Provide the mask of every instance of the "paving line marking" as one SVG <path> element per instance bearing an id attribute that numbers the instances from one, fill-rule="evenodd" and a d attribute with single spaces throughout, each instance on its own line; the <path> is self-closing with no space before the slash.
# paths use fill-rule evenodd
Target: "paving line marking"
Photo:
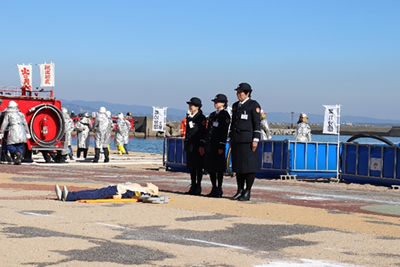
<path id="1" fill-rule="evenodd" d="M 305 200 L 311 200 L 315 201 L 328 200 L 332 200 L 328 198 L 327 198 L 307 196 L 290 196 L 288 197 L 292 199 Z"/>
<path id="2" fill-rule="evenodd" d="M 115 228 L 129 229 L 129 228 L 122 226 L 110 224 L 98 222 L 95 223 L 97 224 L 107 226 Z"/>
<path id="3" fill-rule="evenodd" d="M 45 214 L 38 213 L 32 212 L 24 212 L 26 211 L 20 213 L 27 215 L 43 216 L 51 216 L 53 215 Z"/>
<path id="4" fill-rule="evenodd" d="M 294 267 L 322 267 L 320 266 L 329 267 L 364 267 L 362 266 L 343 263 L 337 262 L 333 262 L 322 260 L 301 259 L 300 258 L 300 262 L 294 262 L 274 261 L 267 263 L 269 264 L 258 265 L 254 265 L 254 267 L 289 267 L 287 266 Z"/>
<path id="5" fill-rule="evenodd" d="M 218 246 L 226 247 L 231 248 L 242 250 L 246 250 L 249 251 L 251 250 L 245 247 L 229 245 L 220 243 L 211 242 L 203 240 L 195 239 L 185 238 L 185 240 L 197 242 L 203 243 L 210 244 Z"/>
<path id="6" fill-rule="evenodd" d="M 220 243 L 212 242 L 203 240 L 187 238 L 182 238 L 185 240 L 202 243 L 209 244 L 217 246 L 232 248 L 242 250 L 250 251 L 251 250 L 245 247 L 237 246 L 236 246 Z M 130 228 L 122 226 L 111 224 L 96 222 L 96 224 L 107 226 L 115 228 L 130 229 Z"/>
<path id="7" fill-rule="evenodd" d="M 369 199 L 365 198 L 357 197 L 342 195 L 337 195 L 327 194 L 315 193 L 303 191 L 298 191 L 295 193 L 309 195 L 327 198 L 340 199 L 354 200 L 364 202 L 370 203 L 372 202 L 388 204 L 396 205 L 400 205 L 400 202 L 396 201 L 383 200 L 375 199 Z M 269 187 L 257 186 L 253 186 L 253 188 L 260 189 L 268 191 L 273 191 L 286 192 L 292 194 L 294 193 L 290 191 L 283 189 Z M 233 184 L 232 187 L 234 187 Z"/>

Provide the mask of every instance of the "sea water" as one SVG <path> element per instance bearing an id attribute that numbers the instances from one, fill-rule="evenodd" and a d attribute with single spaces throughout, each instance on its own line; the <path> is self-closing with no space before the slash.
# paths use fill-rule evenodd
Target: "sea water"
<path id="1" fill-rule="evenodd" d="M 152 153 L 163 154 L 163 146 L 164 142 L 163 138 L 144 138 L 130 137 L 128 146 L 127 144 L 128 151 Z M 320 142 L 337 143 L 338 139 L 338 135 L 312 135 L 312 142 Z M 374 144 L 385 144 L 380 141 L 376 139 L 370 138 L 360 138 L 354 141 L 359 143 Z M 271 140 L 288 140 L 292 141 L 295 137 L 291 135 L 273 135 Z M 400 137 L 384 137 L 396 145 L 400 145 Z M 345 142 L 352 136 L 346 135 L 339 135 L 339 142 Z M 110 144 L 110 148 L 113 150 L 117 150 L 117 146 L 114 144 L 114 138 L 112 138 Z M 94 148 L 94 138 L 92 135 L 90 138 L 90 146 Z M 72 141 L 72 145 L 77 145 L 77 138 L 73 136 Z M 165 140 L 165 144 L 167 143 Z"/>
<path id="2" fill-rule="evenodd" d="M 129 142 L 127 146 L 128 151 L 153 153 L 162 154 L 163 152 L 163 144 L 164 142 L 163 138 L 144 138 L 130 137 Z M 110 145 L 110 149 L 113 150 L 117 150 L 117 146 L 114 143 L 114 137 L 112 137 L 111 140 Z M 95 140 L 94 136 L 89 137 L 91 138 L 89 143 L 90 147 L 94 147 L 94 140 Z M 77 137 L 75 136 L 76 137 L 72 137 L 72 145 L 77 145 Z"/>

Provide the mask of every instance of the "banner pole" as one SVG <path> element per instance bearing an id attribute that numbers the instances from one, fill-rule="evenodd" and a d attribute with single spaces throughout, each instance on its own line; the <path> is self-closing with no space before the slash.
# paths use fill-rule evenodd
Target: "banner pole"
<path id="1" fill-rule="evenodd" d="M 163 162 L 163 166 L 165 166 L 165 144 L 166 136 L 165 138 L 165 133 L 164 131 L 163 144 L 163 160 L 162 158 Z"/>
<path id="2" fill-rule="evenodd" d="M 338 132 L 337 145 L 337 178 L 336 176 L 338 183 L 339 181 L 339 166 L 340 154 L 339 156 L 340 150 L 340 135 L 341 119 L 340 121 L 341 115 L 341 105 L 338 105 L 338 123 L 337 128 Z"/>
<path id="3" fill-rule="evenodd" d="M 166 134 L 166 125 L 167 111 L 167 107 L 164 107 L 165 112 L 164 117 L 164 129 L 163 144 L 163 164 L 164 168 L 166 164 L 165 161 L 165 150 Z"/>

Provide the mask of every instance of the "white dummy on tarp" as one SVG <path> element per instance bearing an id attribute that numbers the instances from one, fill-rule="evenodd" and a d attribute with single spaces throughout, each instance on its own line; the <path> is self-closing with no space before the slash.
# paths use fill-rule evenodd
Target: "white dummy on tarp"
<path id="1" fill-rule="evenodd" d="M 32 65 L 30 64 L 26 65 L 24 64 L 20 64 L 22 65 L 17 64 L 21 85 L 21 86 L 25 86 L 27 89 L 31 90 L 32 88 Z"/>
<path id="2" fill-rule="evenodd" d="M 337 162 L 336 160 L 337 166 L 337 177 L 336 177 L 339 182 L 339 164 L 340 142 L 340 111 L 341 105 L 323 105 L 325 108 L 325 112 L 323 128 L 323 134 L 331 134 L 336 135 L 338 136 L 337 141 Z"/>
<path id="3" fill-rule="evenodd" d="M 55 63 L 51 62 L 52 63 L 48 63 L 38 64 L 40 71 L 40 78 L 41 80 L 40 87 L 54 87 L 55 85 Z"/>

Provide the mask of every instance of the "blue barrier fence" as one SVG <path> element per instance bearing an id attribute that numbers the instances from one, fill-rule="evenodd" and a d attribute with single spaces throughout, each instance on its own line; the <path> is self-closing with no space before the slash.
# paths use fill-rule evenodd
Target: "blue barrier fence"
<path id="1" fill-rule="evenodd" d="M 167 137 L 167 150 L 166 165 L 167 169 L 170 169 L 176 171 L 187 171 L 186 166 L 186 153 L 184 150 L 184 139 L 179 137 L 175 138 L 171 137 Z"/>
<path id="2" fill-rule="evenodd" d="M 260 155 L 260 160 L 261 168 L 255 175 L 260 178 L 276 178 L 282 175 L 296 175 L 303 178 L 328 177 L 336 177 L 337 148 L 337 144 L 313 142 L 306 143 L 294 142 L 285 140 L 283 141 L 275 141 L 269 140 L 267 141 L 261 141 L 258 147 Z M 186 154 L 184 150 L 184 138 L 167 138 L 167 151 L 166 164 L 167 168 L 176 171 L 187 171 L 186 166 Z M 226 152 L 228 156 L 228 170 L 230 165 L 229 148 L 227 145 Z"/>
<path id="3" fill-rule="evenodd" d="M 315 142 L 297 142 L 286 140 L 268 140 L 260 142 L 258 147 L 260 156 L 261 170 L 255 174 L 259 178 L 278 178 L 282 175 L 295 175 L 299 178 L 305 179 L 310 178 L 327 178 L 336 177 L 337 173 L 338 160 L 337 151 L 337 143 Z M 381 185 L 389 186 L 392 185 L 400 185 L 400 147 L 384 145 L 351 143 L 340 143 L 339 151 L 340 159 L 339 166 L 340 178 L 346 181 L 354 183 Z M 167 168 L 176 171 L 187 171 L 186 166 L 186 154 L 184 150 L 184 142 L 183 138 L 167 138 L 167 157 L 166 164 Z M 227 146 L 226 153 L 228 157 L 228 170 L 230 170 L 229 146 Z"/>
<path id="4" fill-rule="evenodd" d="M 395 146 L 367 144 L 349 143 L 342 143 L 343 151 L 341 155 L 341 166 L 342 164 L 341 178 L 349 182 L 365 184 L 386 185 L 400 185 L 400 166 L 399 162 L 400 156 L 400 148 Z"/>
<path id="5" fill-rule="evenodd" d="M 262 165 L 260 172 L 256 173 L 257 177 L 276 178 L 282 175 L 295 175 L 300 178 L 325 178 L 336 177 L 337 171 L 337 143 L 309 142 L 296 142 L 287 140 L 281 141 L 268 140 L 268 141 L 261 141 L 261 153 Z"/>

